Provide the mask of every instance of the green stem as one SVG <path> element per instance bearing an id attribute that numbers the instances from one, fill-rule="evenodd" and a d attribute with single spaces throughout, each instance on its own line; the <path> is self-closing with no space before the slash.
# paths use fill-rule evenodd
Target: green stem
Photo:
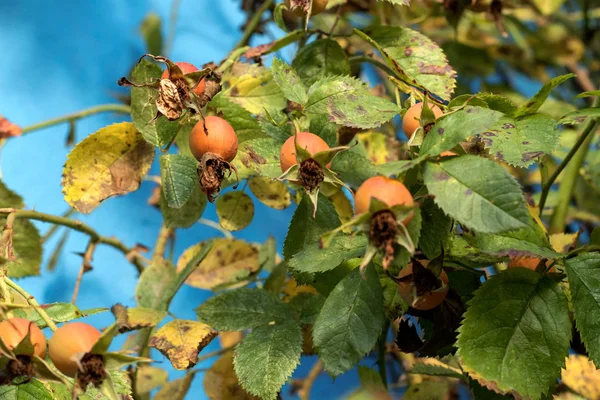
<path id="1" fill-rule="evenodd" d="M 139 257 L 135 255 L 135 250 L 128 247 L 116 238 L 106 237 L 102 236 L 89 226 L 82 223 L 81 221 L 73 220 L 64 217 L 47 214 L 31 210 L 24 210 L 8 208 L 0 208 L 0 215 L 8 215 L 14 213 L 16 218 L 23 218 L 31 220 L 36 220 L 63 226 L 88 235 L 90 239 L 99 244 L 107 245 L 123 253 L 137 269 L 140 273 L 145 269 Z"/>
<path id="2" fill-rule="evenodd" d="M 44 243 L 50 239 L 55 232 L 59 229 L 60 225 L 53 225 L 42 237 L 42 243 Z M 73 208 L 69 208 L 69 210 L 63 214 L 63 217 L 67 218 L 73 215 L 77 211 Z"/>
<path id="3" fill-rule="evenodd" d="M 242 37 L 238 43 L 236 44 L 235 48 L 240 48 L 246 46 L 249 42 L 256 29 L 259 25 L 262 20 L 263 14 L 274 4 L 274 0 L 265 0 L 261 7 L 257 10 L 249 21 L 244 30 Z"/>
<path id="4" fill-rule="evenodd" d="M 384 326 L 381 334 L 378 340 L 378 367 L 379 373 L 383 383 L 386 388 L 388 387 L 387 378 L 386 356 L 387 350 L 386 344 L 388 331 L 389 331 L 390 321 L 386 317 Z"/>
<path id="5" fill-rule="evenodd" d="M 8 277 L 4 277 L 4 280 L 8 286 L 9 286 L 25 298 L 29 305 L 31 305 L 45 322 L 49 328 L 54 331 L 58 328 L 54 322 L 40 305 L 34 297 L 28 293 L 22 288 Z"/>
<path id="6" fill-rule="evenodd" d="M 539 204 L 540 212 L 540 216 L 543 212 L 544 208 L 550 189 L 558 177 L 578 151 L 590 135 L 592 138 L 592 134 L 595 130 L 595 126 L 599 119 L 597 118 L 589 121 L 581 135 L 573 147 L 558 167 L 543 185 Z M 600 104 L 600 97 L 597 97 L 594 103 L 593 107 L 598 107 Z M 587 154 L 587 149 L 585 151 Z"/>
<path id="7" fill-rule="evenodd" d="M 566 170 L 561 183 L 558 194 L 559 201 L 554 210 L 550 224 L 550 233 L 559 233 L 564 231 L 569 206 L 579 174 L 580 169 L 586 157 L 596 129 L 598 125 L 598 121 L 591 121 L 577 143 L 581 142 L 581 147 L 576 151 L 572 157 L 573 162 L 569 164 Z"/>
<path id="8" fill-rule="evenodd" d="M 105 112 L 114 112 L 127 114 L 131 111 L 129 106 L 121 104 L 108 104 L 97 106 L 61 117 L 52 119 L 23 128 L 21 133 L 25 134 L 30 132 L 47 128 L 52 126 L 78 120 L 93 115 Z"/>
<path id="9" fill-rule="evenodd" d="M 160 229 L 156 242 L 153 253 L 152 260 L 155 261 L 159 259 L 164 259 L 165 254 L 167 246 L 169 240 L 173 234 L 173 229 L 167 227 L 163 224 Z"/>

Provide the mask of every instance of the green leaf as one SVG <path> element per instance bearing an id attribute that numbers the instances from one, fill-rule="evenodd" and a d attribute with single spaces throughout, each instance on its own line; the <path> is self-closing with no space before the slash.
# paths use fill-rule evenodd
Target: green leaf
<path id="1" fill-rule="evenodd" d="M 155 149 L 146 142 L 131 122 L 122 122 L 107 126 L 88 136 L 76 146 L 69 154 L 63 170 L 63 178 L 61 183 L 65 201 L 79 212 L 88 213 L 94 209 L 103 201 L 113 196 L 122 195 L 135 191 L 139 188 L 143 177 L 150 170 L 155 154 Z"/>
<path id="2" fill-rule="evenodd" d="M 196 179 L 194 186 L 195 186 L 191 196 L 181 208 L 171 208 L 168 204 L 163 189 L 161 192 L 159 205 L 165 224 L 168 228 L 188 228 L 198 221 L 204 212 L 207 202 L 207 198 L 205 193 L 201 189 L 199 182 Z"/>
<path id="3" fill-rule="evenodd" d="M 564 257 L 559 253 L 555 252 L 550 245 L 545 235 L 542 231 L 530 226 L 526 228 L 499 234 L 491 234 L 479 233 L 472 237 L 466 236 L 467 240 L 482 251 L 495 256 L 511 256 L 515 257 L 522 256 L 539 256 L 542 258 L 554 259 Z"/>
<path id="4" fill-rule="evenodd" d="M 554 119 L 542 114 L 532 114 L 516 118 L 504 116 L 487 131 L 480 134 L 483 142 L 495 158 L 517 167 L 526 167 L 530 165 L 539 157 L 553 152 L 559 143 L 560 132 Z"/>
<path id="5" fill-rule="evenodd" d="M 163 43 L 161 29 L 161 19 L 157 14 L 153 13 L 149 13 L 144 19 L 140 27 L 140 32 L 146 43 L 146 52 L 152 54 L 162 54 Z"/>
<path id="6" fill-rule="evenodd" d="M 586 108 L 569 113 L 563 116 L 558 122 L 560 124 L 574 125 L 583 123 L 589 118 L 596 118 L 600 117 L 600 106 L 595 108 Z"/>
<path id="7" fill-rule="evenodd" d="M 146 141 L 152 145 L 161 147 L 171 142 L 179 130 L 179 125 L 177 121 L 168 121 L 163 115 L 154 121 L 158 113 L 156 102 L 158 95 L 157 89 L 146 87 L 131 87 L 131 114 L 134 125 Z M 146 59 L 142 59 L 134 68 L 132 72 L 132 81 L 136 84 L 146 84 L 155 82 L 159 80 L 163 72 L 157 65 Z"/>
<path id="8" fill-rule="evenodd" d="M 537 112 L 546 100 L 552 91 L 558 86 L 569 79 L 577 75 L 571 73 L 556 77 L 552 79 L 545 83 L 541 89 L 529 100 L 516 111 L 513 116 L 517 117 Z"/>
<path id="9" fill-rule="evenodd" d="M 311 85 L 317 81 L 328 76 L 350 75 L 350 66 L 345 52 L 337 41 L 329 39 L 320 39 L 306 45 L 300 49 L 293 62 L 292 65 L 297 71 L 300 77 L 305 81 L 307 85 Z"/>
<path id="10" fill-rule="evenodd" d="M 600 90 L 596 90 L 594 91 L 589 91 L 583 92 L 577 95 L 575 98 L 582 98 L 589 97 L 600 96 Z"/>
<path id="11" fill-rule="evenodd" d="M 398 106 L 390 101 L 370 93 L 367 86 L 361 81 L 349 76 L 339 76 L 323 78 L 315 82 L 309 89 L 308 94 L 309 98 L 305 106 L 305 112 L 309 115 L 327 115 L 330 121 L 340 125 L 358 128 L 375 128 L 392 119 L 399 111 Z"/>
<path id="12" fill-rule="evenodd" d="M 222 116 L 226 120 L 231 124 L 238 138 L 238 142 L 241 143 L 248 140 L 267 137 L 267 136 L 262 129 L 257 119 L 252 116 L 252 114 L 241 106 L 229 100 L 220 94 L 215 96 L 208 105 L 209 108 L 215 108 Z"/>
<path id="13" fill-rule="evenodd" d="M 284 3 L 280 3 L 278 4 L 277 4 L 273 12 L 273 18 L 276 24 L 279 28 L 285 32 L 289 31 L 288 30 L 283 17 L 283 11 L 288 9 Z"/>
<path id="14" fill-rule="evenodd" d="M 421 155 L 437 156 L 443 152 L 451 149 L 469 137 L 482 133 L 492 126 L 504 115 L 500 112 L 480 107 L 467 106 L 463 109 L 439 119 L 426 136 L 420 150 Z"/>
<path id="15" fill-rule="evenodd" d="M 384 318 L 383 299 L 382 290 L 378 276 L 372 264 L 365 271 L 364 279 L 359 269 L 355 269 L 340 282 L 329 295 L 313 327 L 313 334 L 314 344 L 326 370 L 335 376 L 340 374 L 352 368 L 366 353 L 370 352 L 375 344 L 383 326 Z"/>
<path id="16" fill-rule="evenodd" d="M 169 154 L 160 156 L 161 179 L 163 186 L 165 198 L 169 207 L 178 209 L 183 207 L 192 196 L 196 187 L 198 180 L 197 166 L 198 164 L 196 160 L 188 156 L 180 154 Z"/>
<path id="17" fill-rule="evenodd" d="M 453 222 L 451 218 L 446 215 L 434 202 L 432 198 L 427 198 L 422 202 L 421 209 L 422 223 L 419 244 L 419 248 L 430 261 L 440 255 L 445 243 L 452 231 Z"/>
<path id="18" fill-rule="evenodd" d="M 248 195 L 241 191 L 232 191 L 234 192 L 229 192 L 219 197 L 216 203 L 216 211 L 219 218 L 219 222 L 222 227 L 229 231 L 238 231 L 245 228 L 251 223 L 254 216 L 254 205 L 252 200 Z"/>
<path id="19" fill-rule="evenodd" d="M 384 385 L 381 376 L 377 370 L 360 365 L 359 365 L 357 369 L 361 386 L 365 389 L 370 392 L 388 392 Z"/>
<path id="20" fill-rule="evenodd" d="M 304 325 L 310 325 L 314 324 L 321 310 L 326 299 L 320 294 L 315 293 L 301 292 L 295 296 L 289 301 L 289 305 L 296 311 L 299 317 L 299 322 Z"/>
<path id="21" fill-rule="evenodd" d="M 600 254 L 596 253 L 587 253 L 567 260 L 566 264 L 566 268 L 574 311 L 577 328 L 581 335 L 591 360 L 595 363 L 596 367 L 600 369 L 600 335 L 598 335 L 600 328 Z"/>
<path id="22" fill-rule="evenodd" d="M 279 392 L 299 363 L 302 349 L 302 331 L 295 321 L 288 321 L 278 324 L 261 326 L 252 330 L 235 349 L 234 367 L 242 387 L 247 391 L 266 400 L 276 399 Z"/>
<path id="23" fill-rule="evenodd" d="M 8 270 L 8 276 L 15 278 L 39 274 L 43 251 L 41 243 L 41 238 L 37 229 L 29 220 L 23 219 L 16 219 L 13 226 L 13 251 L 17 261 L 7 261 L 5 265 Z M 0 180 L 0 208 L 13 208 L 20 209 L 25 206 L 21 197 L 6 187 L 3 181 Z M 6 221 L 6 217 L 0 217 L 0 227 L 4 227 Z M 0 253 L 0 265 L 2 265 L 2 259 L 6 259 L 6 254 Z M 6 252 L 6 248 L 0 250 Z"/>
<path id="24" fill-rule="evenodd" d="M 84 310 L 81 310 L 76 306 L 70 303 L 53 303 L 44 305 L 44 310 L 47 314 L 54 322 L 59 323 L 66 322 L 107 311 L 107 308 L 96 308 Z M 41 329 L 43 329 L 47 327 L 46 323 L 38 313 L 33 309 L 22 309 L 18 310 L 14 310 L 13 314 L 18 317 L 25 318 L 33 322 Z"/>
<path id="25" fill-rule="evenodd" d="M 0 398 L 3 400 L 53 400 L 54 398 L 53 394 L 45 387 L 43 383 L 35 379 L 31 379 L 29 382 L 17 385 L 4 385 L 0 386 Z"/>
<path id="26" fill-rule="evenodd" d="M 307 246 L 288 260 L 287 264 L 290 269 L 300 272 L 306 272 L 311 273 L 328 271 L 335 268 L 345 261 L 363 255 L 367 245 L 367 239 L 364 235 L 349 236 L 336 236 L 327 248 L 322 248 L 319 242 L 312 243 Z"/>
<path id="27" fill-rule="evenodd" d="M 242 288 L 222 293 L 209 299 L 199 306 L 196 310 L 199 320 L 219 330 L 230 331 L 243 330 L 270 323 L 274 321 L 279 322 L 289 320 L 293 315 L 292 309 L 278 298 L 274 295 L 259 289 Z"/>
<path id="28" fill-rule="evenodd" d="M 151 308 L 161 311 L 167 311 L 168 304 L 176 289 L 177 274 L 173 265 L 169 261 L 159 259 L 155 261 L 143 271 L 138 282 L 135 293 L 136 301 L 140 307 Z"/>
<path id="29" fill-rule="evenodd" d="M 426 163 L 424 171 L 424 180 L 430 194 L 434 195 L 436 204 L 445 212 L 466 226 L 476 231 L 486 233 L 496 233 L 526 227 L 530 219 L 519 184 L 514 179 L 504 168 L 490 160 L 475 156 L 467 156 L 455 157 L 437 163 Z"/>
<path id="30" fill-rule="evenodd" d="M 441 48 L 434 42 L 423 34 L 408 28 L 397 26 L 379 26 L 369 31 L 369 36 L 386 53 L 388 60 L 394 60 L 387 63 L 395 70 L 400 69 L 412 79 L 408 83 L 421 87 L 445 100 L 449 100 L 454 90 L 456 83 L 455 77 L 456 73 L 448 63 L 447 59 Z"/>
<path id="31" fill-rule="evenodd" d="M 282 61 L 276 58 L 273 62 L 271 69 L 271 73 L 273 74 L 273 78 L 282 91 L 283 94 L 287 99 L 299 104 L 305 104 L 308 99 L 308 96 L 306 88 L 300 77 L 293 67 Z"/>
<path id="32" fill-rule="evenodd" d="M 460 379 L 462 380 L 466 379 L 466 376 L 462 374 L 461 370 L 445 363 L 435 358 L 419 358 L 414 364 L 409 373 L 413 374 L 417 374 L 433 376 L 441 376 Z"/>
<path id="33" fill-rule="evenodd" d="M 571 328 L 567 299 L 558 284 L 545 276 L 524 268 L 512 268 L 490 278 L 477 292 L 465 315 L 458 339 L 458 355 L 462 362 L 463 369 L 471 374 L 475 373 L 477 377 L 496 384 L 500 390 L 507 392 L 514 390 L 522 396 L 537 399 L 541 398 L 556 383 L 568 352 L 571 334 Z"/>
<path id="34" fill-rule="evenodd" d="M 269 112 L 276 112 L 286 107 L 286 102 L 279 87 L 272 78 L 271 72 L 267 69 L 256 64 L 235 63 L 228 73 L 223 76 L 221 96 L 241 106 L 253 114 L 264 114 L 265 110 Z"/>
<path id="35" fill-rule="evenodd" d="M 296 254 L 306 248 L 311 246 L 319 241 L 322 234 L 340 226 L 340 221 L 334 208 L 330 201 L 322 195 L 319 195 L 316 218 L 312 217 L 314 208 L 308 196 L 304 196 L 293 216 L 288 229 L 288 233 L 284 243 L 283 254 L 285 259 L 288 260 Z"/>

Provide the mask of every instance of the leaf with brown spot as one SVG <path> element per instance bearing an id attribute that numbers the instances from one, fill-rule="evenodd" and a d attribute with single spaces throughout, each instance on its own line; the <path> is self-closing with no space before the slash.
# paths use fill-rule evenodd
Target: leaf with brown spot
<path id="1" fill-rule="evenodd" d="M 232 231 L 237 231 L 243 229 L 249 225 L 253 218 L 254 214 L 254 205 L 251 198 L 246 194 L 240 191 L 236 191 L 232 192 L 229 192 L 219 197 L 216 203 L 216 211 L 219 218 L 220 225 L 225 229 Z"/>
<path id="2" fill-rule="evenodd" d="M 153 390 L 167 383 L 168 377 L 168 373 L 164 369 L 156 367 L 144 365 L 139 367 L 136 372 L 135 385 L 135 392 L 141 395 L 148 394 Z"/>
<path id="3" fill-rule="evenodd" d="M 183 400 L 186 396 L 191 385 L 191 383 L 195 375 L 190 373 L 183 378 L 179 379 L 169 382 L 161 388 L 154 398 L 154 400 Z"/>
<path id="4" fill-rule="evenodd" d="M 233 361 L 233 352 L 228 352 L 217 360 L 207 372 L 204 377 L 204 387 L 205 393 L 210 400 L 253 400 L 258 398 L 247 393 L 240 385 L 234 370 Z"/>
<path id="5" fill-rule="evenodd" d="M 199 352 L 207 346 L 216 336 L 217 332 L 208 325 L 197 321 L 181 320 L 177 319 L 168 323 L 157 331 L 150 339 L 149 346 L 157 349 L 170 360 L 174 368 L 178 370 L 185 370 L 191 368 L 197 363 Z"/>
<path id="6" fill-rule="evenodd" d="M 250 244 L 242 240 L 221 238 L 214 240 L 214 245 L 202 262 L 195 268 L 186 281 L 186 284 L 194 287 L 203 289 L 214 290 L 220 286 L 236 282 L 241 280 L 258 271 L 259 267 L 259 257 L 258 250 Z M 195 255 L 205 246 L 204 241 L 189 248 L 182 254 L 177 263 L 177 271 L 182 270 Z"/>
<path id="7" fill-rule="evenodd" d="M 265 177 L 259 176 L 249 179 L 249 188 L 259 201 L 268 206 L 275 209 L 282 210 L 290 206 L 291 204 L 291 196 L 287 187 L 283 182 Z"/>
<path id="8" fill-rule="evenodd" d="M 115 316 L 119 332 L 123 333 L 144 328 L 149 328 L 155 326 L 166 317 L 167 312 L 163 311 L 159 311 L 149 308 L 138 307 L 128 308 L 120 304 L 116 304 L 110 309 Z"/>
<path id="9" fill-rule="evenodd" d="M 85 139 L 74 148 L 68 156 L 63 172 L 62 184 L 64 197 L 66 202 L 80 212 L 89 213 L 106 199 L 113 196 L 126 194 L 139 188 L 142 178 L 149 170 L 154 158 L 154 149 L 152 145 L 148 144 L 132 123 L 124 122 L 105 127 Z"/>

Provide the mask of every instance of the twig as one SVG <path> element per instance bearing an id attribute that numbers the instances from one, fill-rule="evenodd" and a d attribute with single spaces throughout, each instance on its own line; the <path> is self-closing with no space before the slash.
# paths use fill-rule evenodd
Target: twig
<path id="1" fill-rule="evenodd" d="M 141 262 L 141 258 L 137 255 L 137 250 L 128 247 L 116 238 L 102 236 L 89 226 L 79 221 L 59 216 L 52 215 L 30 210 L 23 210 L 11 208 L 0 208 L 0 215 L 6 215 L 14 213 L 16 218 L 22 218 L 50 223 L 67 227 L 74 230 L 88 235 L 93 240 L 99 244 L 105 244 L 123 253 L 127 258 L 136 268 L 140 273 L 144 270 L 144 266 Z"/>
<path id="2" fill-rule="evenodd" d="M 248 22 L 244 30 L 242 37 L 238 43 L 236 44 L 235 48 L 240 48 L 245 46 L 249 43 L 250 39 L 261 22 L 263 14 L 274 4 L 274 0 L 265 0 L 259 9 L 255 12 L 253 16 Z"/>
<path id="3" fill-rule="evenodd" d="M 382 62 L 372 57 L 364 56 L 351 56 L 353 57 L 349 57 L 348 61 L 352 64 L 353 63 L 360 63 L 364 62 L 369 63 L 373 65 L 387 73 L 387 74 L 395 77 L 396 75 L 394 71 L 392 69 Z"/>
<path id="4" fill-rule="evenodd" d="M 87 248 L 84 254 L 82 263 L 76 282 L 72 297 L 71 303 L 75 304 L 78 294 L 84 273 L 92 269 L 91 263 L 96 246 L 96 242 L 94 240 L 90 240 L 88 244 Z"/>
<path id="5" fill-rule="evenodd" d="M 49 328 L 54 331 L 58 328 L 54 322 L 40 305 L 34 297 L 28 293 L 22 288 L 8 277 L 4 277 L 4 280 L 8 286 L 9 286 L 25 298 L 28 304 L 32 306 L 40 316 L 46 323 Z"/>
<path id="6" fill-rule="evenodd" d="M 298 391 L 298 395 L 301 400 L 309 400 L 312 387 L 315 381 L 320 374 L 323 370 L 323 364 L 321 360 L 318 360 L 313 366 L 309 373 L 303 381 Z"/>
<path id="7" fill-rule="evenodd" d="M 128 114 L 131 110 L 129 106 L 120 104 L 107 104 L 94 107 L 61 117 L 49 120 L 26 127 L 21 130 L 23 134 L 60 124 L 78 120 L 95 114 L 106 112 L 114 112 Z"/>
<path id="8" fill-rule="evenodd" d="M 160 229 L 159 232 L 154 249 L 152 257 L 153 261 L 164 258 L 165 253 L 169 239 L 173 234 L 173 229 L 167 227 L 163 224 Z"/>
<path id="9" fill-rule="evenodd" d="M 2 233 L 0 240 L 0 249 L 5 253 L 7 258 L 11 261 L 14 259 L 13 246 L 13 228 L 14 222 L 16 218 L 16 213 L 8 213 Z"/>
<path id="10" fill-rule="evenodd" d="M 211 358 L 217 357 L 226 353 L 234 349 L 237 345 L 237 343 L 230 346 L 211 352 L 207 353 L 204 355 L 198 358 L 197 364 L 198 364 L 203 361 L 207 360 Z"/>

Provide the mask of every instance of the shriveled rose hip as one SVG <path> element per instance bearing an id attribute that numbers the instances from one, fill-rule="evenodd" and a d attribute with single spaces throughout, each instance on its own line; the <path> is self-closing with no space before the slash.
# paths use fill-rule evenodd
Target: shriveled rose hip
<path id="1" fill-rule="evenodd" d="M 184 75 L 187 74 L 198 71 L 198 68 L 192 64 L 185 62 L 176 62 L 175 64 L 180 68 Z M 202 95 L 205 90 L 205 82 L 203 78 L 194 89 L 193 92 L 197 95 Z M 161 77 L 161 79 L 169 79 L 169 72 L 166 68 Z"/>
<path id="2" fill-rule="evenodd" d="M 430 310 L 440 305 L 445 299 L 449 290 L 447 286 L 442 290 L 429 292 L 419 297 L 414 298 L 414 284 L 407 282 L 400 282 L 398 285 L 398 291 L 401 297 L 406 301 L 414 308 L 418 310 Z M 398 278 L 403 278 L 413 274 L 413 264 L 409 263 L 400 273 Z M 448 277 L 445 271 L 442 270 L 439 277 L 446 286 L 448 283 Z M 425 260 L 421 261 L 422 266 L 426 266 L 430 261 Z"/>

